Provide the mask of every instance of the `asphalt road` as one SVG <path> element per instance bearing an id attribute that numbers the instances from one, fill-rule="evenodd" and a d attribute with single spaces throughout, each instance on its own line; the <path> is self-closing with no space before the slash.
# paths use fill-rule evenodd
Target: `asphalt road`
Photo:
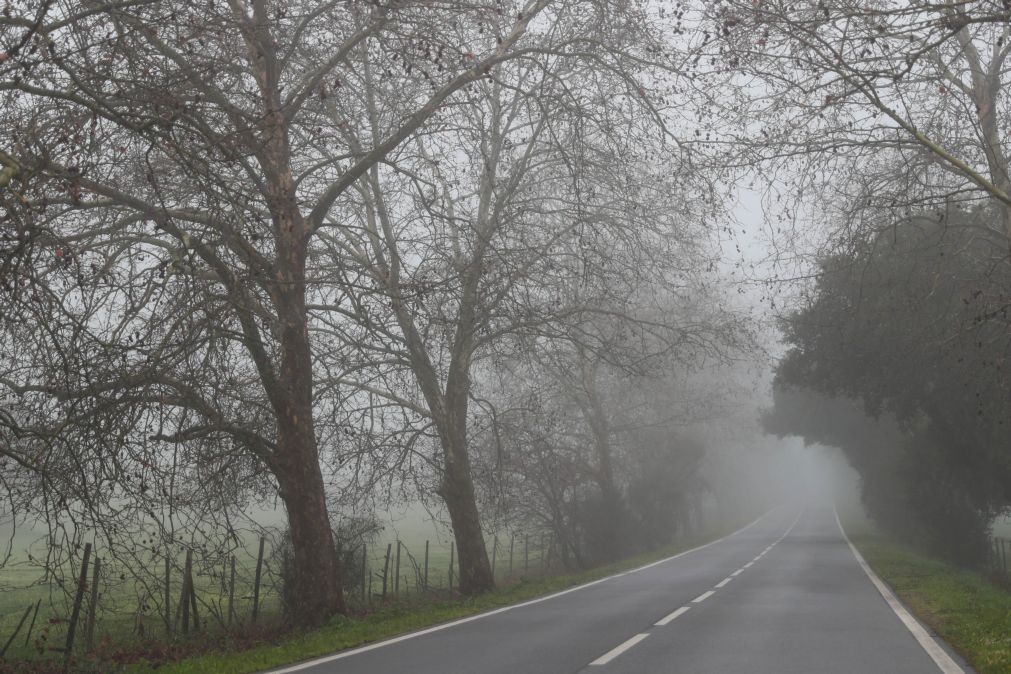
<path id="1" fill-rule="evenodd" d="M 276 671 L 345 674 L 408 673 L 412 674 L 631 673 L 866 673 L 971 672 L 969 668 L 907 616 L 908 627 L 865 573 L 841 530 L 831 505 L 812 504 L 777 508 L 752 525 L 720 541 L 670 559 L 543 599 Z"/>

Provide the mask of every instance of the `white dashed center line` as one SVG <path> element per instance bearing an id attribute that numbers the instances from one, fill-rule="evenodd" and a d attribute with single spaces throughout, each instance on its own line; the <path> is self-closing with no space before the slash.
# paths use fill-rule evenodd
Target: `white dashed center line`
<path id="1" fill-rule="evenodd" d="M 591 666 L 596 666 L 605 665 L 649 636 L 649 633 L 642 633 L 634 636 L 623 643 L 590 663 Z"/>
<path id="2" fill-rule="evenodd" d="M 687 606 L 684 606 L 677 609 L 660 620 L 655 623 L 656 626 L 663 626 L 668 624 L 678 617 L 688 611 L 691 608 Z"/>
<path id="3" fill-rule="evenodd" d="M 768 546 L 752 560 L 715 585 L 713 589 L 705 592 L 692 600 L 691 604 L 699 604 L 715 594 L 717 589 L 723 588 L 737 576 L 750 567 L 770 551 L 775 545 L 786 537 L 798 522 L 803 512 L 803 510 L 781 538 Z M 590 663 L 591 666 L 601 666 L 607 664 L 648 637 L 650 633 L 640 633 L 627 640 Z M 686 605 L 675 610 L 656 622 L 654 626 L 665 626 L 690 610 L 690 606 Z M 647 568 L 649 566 L 615 575 L 611 578 L 617 578 L 627 574 Z"/>

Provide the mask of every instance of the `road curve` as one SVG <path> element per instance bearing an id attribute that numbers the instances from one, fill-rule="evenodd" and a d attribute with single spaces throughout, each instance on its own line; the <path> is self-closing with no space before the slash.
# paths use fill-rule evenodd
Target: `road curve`
<path id="1" fill-rule="evenodd" d="M 552 596 L 324 658 L 276 670 L 274 674 L 397 674 L 507 674 L 530 673 L 560 674 L 737 673 L 907 673 L 971 671 L 969 667 L 921 629 L 919 641 L 863 571 L 838 524 L 831 504 L 812 504 L 777 508 L 750 526 L 722 540 L 668 560 Z"/>

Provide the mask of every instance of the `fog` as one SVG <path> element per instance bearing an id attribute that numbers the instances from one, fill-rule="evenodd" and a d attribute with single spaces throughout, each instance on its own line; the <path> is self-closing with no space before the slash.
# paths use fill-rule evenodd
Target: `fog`
<path id="1" fill-rule="evenodd" d="M 118 619 L 139 634 L 157 618 L 170 636 L 201 598 L 220 622 L 236 590 L 257 617 L 262 588 L 277 628 L 317 628 L 409 596 L 467 600 L 690 548 L 742 527 L 771 510 L 829 513 L 962 567 L 985 570 L 1011 505 L 1010 147 L 1000 126 L 1011 108 L 1005 9 L 896 3 L 866 8 L 801 0 L 798 5 L 729 0 L 716 3 L 491 1 L 341 3 L 312 0 L 201 3 L 154 0 L 122 3 L 10 2 L 0 23 L 0 534 L 0 584 L 17 603 L 45 595 L 59 621 L 81 589 L 85 554 L 102 559 Z"/>

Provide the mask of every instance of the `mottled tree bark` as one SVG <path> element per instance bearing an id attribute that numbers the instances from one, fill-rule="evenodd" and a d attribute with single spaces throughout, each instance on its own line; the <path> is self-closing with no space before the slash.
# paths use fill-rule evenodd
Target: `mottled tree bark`
<path id="1" fill-rule="evenodd" d="M 495 584 L 485 544 L 477 506 L 468 453 L 465 446 L 466 438 L 465 417 L 450 424 L 443 438 L 446 463 L 439 493 L 445 503 L 450 516 L 459 557 L 460 591 L 466 595 L 474 595 L 494 589 Z"/>

